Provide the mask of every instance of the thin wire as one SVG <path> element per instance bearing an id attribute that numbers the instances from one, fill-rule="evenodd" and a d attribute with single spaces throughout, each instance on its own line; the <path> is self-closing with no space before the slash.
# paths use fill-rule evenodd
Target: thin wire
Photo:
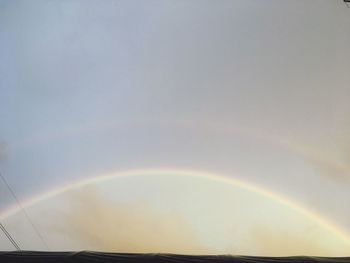
<path id="1" fill-rule="evenodd" d="M 10 186 L 7 181 L 1 173 L 0 172 L 0 177 L 1 177 L 3 181 L 6 186 L 19 207 L 23 212 L 26 218 L 30 224 L 41 241 L 47 249 L 47 250 L 51 250 L 50 249 L 47 243 L 35 225 L 29 216 L 27 212 L 23 206 L 21 204 L 15 193 Z"/>
<path id="2" fill-rule="evenodd" d="M 4 225 L 0 222 L 0 228 L 2 231 L 6 236 L 15 248 L 19 251 L 21 251 L 21 250 L 18 244 L 12 237 L 8 231 L 6 229 Z"/>

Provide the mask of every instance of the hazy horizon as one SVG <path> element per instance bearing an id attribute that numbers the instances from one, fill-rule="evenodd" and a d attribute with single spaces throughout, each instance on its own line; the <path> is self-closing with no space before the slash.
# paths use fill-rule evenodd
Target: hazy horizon
<path id="1" fill-rule="evenodd" d="M 348 70 L 350 66 L 350 12 L 343 1 L 224 0 L 220 1 L 200 0 L 177 1 L 173 0 L 127 1 L 101 0 L 36 0 L 32 1 L 0 0 L 0 171 L 21 203 L 63 186 L 108 174 L 124 173 L 130 170 L 162 170 L 164 175 L 141 176 L 133 184 L 116 178 L 109 183 L 113 190 L 105 191 L 105 183 L 99 182 L 87 189 L 75 189 L 27 208 L 28 214 L 51 250 L 72 248 L 87 249 L 161 252 L 172 246 L 178 252 L 246 253 L 270 255 L 285 254 L 313 254 L 318 252 L 333 256 L 348 254 L 350 242 L 350 164 L 350 95 Z M 18 206 L 4 183 L 0 181 L 0 218 L 8 230 L 25 249 L 47 249 L 22 212 L 3 219 L 1 215 Z M 326 221 L 341 233 L 335 234 L 314 218 L 278 201 L 237 186 L 198 178 L 192 181 L 180 175 L 187 170 L 244 182 L 296 204 Z M 92 228 L 94 220 L 103 222 L 106 238 L 102 237 Z M 0 250 L 14 249 L 4 235 L 0 232 Z M 154 236 L 154 231 L 164 235 L 168 241 L 163 243 Z M 118 241 L 127 240 L 125 246 L 112 244 L 114 235 Z M 91 220 L 84 221 L 89 211 L 96 211 Z M 170 177 L 165 172 L 170 170 L 178 172 Z M 239 230 L 234 226 L 245 223 L 245 227 Z M 112 227 L 115 220 L 121 228 Z M 135 237 L 139 230 L 141 243 Z M 128 236 L 126 229 L 133 229 Z M 221 213 L 232 221 L 225 220 Z"/>

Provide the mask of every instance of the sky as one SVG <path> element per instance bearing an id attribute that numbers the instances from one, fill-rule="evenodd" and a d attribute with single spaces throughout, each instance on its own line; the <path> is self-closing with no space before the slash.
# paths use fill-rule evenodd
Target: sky
<path id="1" fill-rule="evenodd" d="M 0 0 L 0 171 L 51 250 L 86 249 L 153 252 L 262 254 L 266 255 L 307 254 L 346 255 L 349 248 L 307 215 L 263 194 L 269 192 L 323 218 L 341 230 L 342 234 L 350 237 L 350 164 L 350 106 L 349 102 L 350 34 L 350 11 L 342 1 L 314 0 L 287 1 L 271 0 L 187 0 L 142 1 L 42 0 L 28 1 Z M 18 206 L 5 184 L 0 182 L 0 218 L 23 248 L 47 250 L 22 211 L 5 217 L 8 210 Z M 109 183 L 97 181 L 88 186 L 72 187 L 29 206 L 27 201 L 63 186 L 108 174 L 116 174 L 135 169 L 140 171 L 136 181 L 125 182 L 113 177 Z M 97 236 L 94 222 L 84 221 L 94 209 L 105 223 L 104 234 L 110 229 L 110 235 Z M 137 232 L 145 240 L 156 240 L 149 231 L 158 227 L 168 243 L 158 241 L 142 246 L 134 238 Z M 218 182 L 214 179 L 222 177 L 257 186 L 264 193 L 234 184 Z M 110 227 L 121 214 L 126 216 L 117 221 L 120 226 L 140 225 L 138 229 L 129 233 Z M 193 182 L 182 175 L 185 170 L 211 174 L 210 179 L 200 176 Z M 0 250 L 14 249 L 1 233 Z M 118 240 L 128 240 L 124 246 L 111 245 L 114 236 Z M 278 244 L 287 237 L 294 241 L 282 247 Z M 143 169 L 163 172 L 145 176 Z M 274 240 L 263 248 L 261 240 Z M 230 210 L 245 212 L 240 217 Z M 211 210 L 222 216 L 210 217 Z M 327 244 L 319 243 L 320 239 L 329 240 Z M 114 189 L 107 192 L 106 184 Z M 243 231 L 232 228 L 233 223 Z M 304 236 L 310 232 L 310 240 Z"/>

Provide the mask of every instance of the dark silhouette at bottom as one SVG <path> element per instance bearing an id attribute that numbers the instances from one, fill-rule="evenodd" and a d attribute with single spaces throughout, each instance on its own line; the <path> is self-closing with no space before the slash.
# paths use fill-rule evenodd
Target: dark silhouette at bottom
<path id="1" fill-rule="evenodd" d="M 21 262 L 30 263 L 78 263 L 328 263 L 350 263 L 350 257 L 315 257 L 303 256 L 281 257 L 270 257 L 248 256 L 216 255 L 190 255 L 168 254 L 156 254 L 108 253 L 84 251 L 80 252 L 49 252 L 27 251 L 16 251 L 12 252 L 0 252 L 0 263 L 7 263 Z"/>

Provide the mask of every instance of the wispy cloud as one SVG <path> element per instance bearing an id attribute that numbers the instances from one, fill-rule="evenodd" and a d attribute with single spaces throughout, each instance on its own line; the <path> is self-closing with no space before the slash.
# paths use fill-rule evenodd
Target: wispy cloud
<path id="1" fill-rule="evenodd" d="M 291 229 L 291 230 L 274 228 L 270 226 L 261 225 L 251 229 L 252 244 L 249 245 L 254 248 L 259 250 L 258 255 L 277 256 L 307 255 L 325 256 L 329 256 L 334 255 L 334 248 L 327 246 L 319 240 L 312 236 L 312 231 L 307 232 L 299 231 L 295 229 Z"/>
<path id="2" fill-rule="evenodd" d="M 267 221 L 265 224 L 245 225 L 240 219 L 227 221 L 223 220 L 221 224 L 227 225 L 227 234 L 231 237 L 221 249 L 216 246 L 211 246 L 200 240 L 192 226 L 179 214 L 170 214 L 156 210 L 149 204 L 141 201 L 130 203 L 116 203 L 108 199 L 94 187 L 90 186 L 70 193 L 66 196 L 69 206 L 61 220 L 55 220 L 53 228 L 70 239 L 79 244 L 78 249 L 105 251 L 113 252 L 158 253 L 203 254 L 240 254 L 270 256 L 288 256 L 295 255 L 328 256 L 344 255 L 350 248 L 341 242 L 337 245 L 323 239 L 326 232 L 321 231 L 317 226 L 308 228 L 304 226 L 297 227 L 291 222 L 276 226 L 272 226 Z M 242 234 L 236 234 L 237 228 L 248 229 Z"/>
<path id="3" fill-rule="evenodd" d="M 106 199 L 93 187 L 69 194 L 70 204 L 69 212 L 65 215 L 63 221 L 56 226 L 60 232 L 70 236 L 81 244 L 82 249 L 121 252 L 140 252 L 154 253 L 156 252 L 171 253 L 206 254 L 216 251 L 210 251 L 197 240 L 191 227 L 184 219 L 177 215 L 164 214 L 154 210 L 150 205 L 141 202 L 129 204 L 118 204 Z"/>

